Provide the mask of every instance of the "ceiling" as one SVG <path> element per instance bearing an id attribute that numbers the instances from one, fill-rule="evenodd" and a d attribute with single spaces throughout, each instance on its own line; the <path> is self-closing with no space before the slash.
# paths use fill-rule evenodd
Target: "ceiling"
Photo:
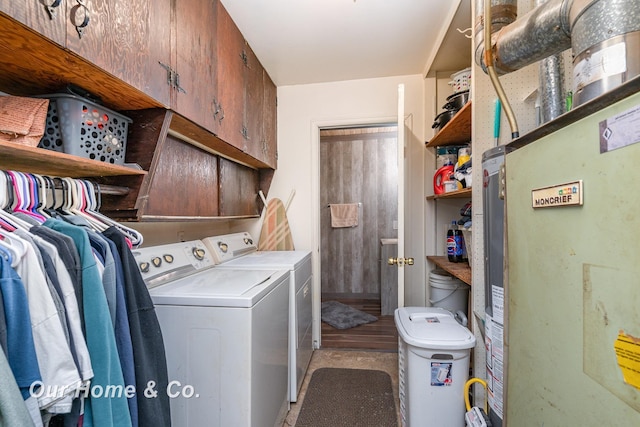
<path id="1" fill-rule="evenodd" d="M 471 40 L 458 31 L 471 27 L 471 0 L 220 0 L 277 86 L 295 85 L 416 74 L 426 74 L 436 71 L 457 71 L 470 66 Z"/>

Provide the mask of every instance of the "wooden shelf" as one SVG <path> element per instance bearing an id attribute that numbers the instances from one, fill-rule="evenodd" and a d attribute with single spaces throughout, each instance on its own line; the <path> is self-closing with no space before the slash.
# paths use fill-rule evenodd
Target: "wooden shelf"
<path id="1" fill-rule="evenodd" d="M 446 256 L 427 256 L 427 260 L 434 262 L 438 266 L 460 280 L 469 285 L 471 285 L 471 269 L 470 265 L 466 261 L 458 263 L 454 263 L 450 262 Z"/>
<path id="2" fill-rule="evenodd" d="M 455 191 L 436 195 L 427 196 L 427 200 L 450 199 L 471 198 L 472 194 L 472 188 L 465 188 L 460 190 Z"/>
<path id="3" fill-rule="evenodd" d="M 427 148 L 440 146 L 459 145 L 469 144 L 471 137 L 471 106 L 472 102 L 468 101 L 444 127 L 429 141 L 425 143 Z"/>
<path id="4" fill-rule="evenodd" d="M 41 148 L 25 146 L 9 142 L 0 141 L 0 169 L 11 170 L 47 175 L 77 178 L 108 176 L 121 176 L 146 175 L 146 171 L 84 158 Z"/>

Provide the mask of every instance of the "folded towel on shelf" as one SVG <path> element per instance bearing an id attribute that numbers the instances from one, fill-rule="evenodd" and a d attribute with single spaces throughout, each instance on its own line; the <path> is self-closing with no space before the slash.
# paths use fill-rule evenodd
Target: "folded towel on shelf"
<path id="1" fill-rule="evenodd" d="M 351 203 L 349 204 L 330 204 L 331 225 L 333 228 L 356 227 L 358 224 L 358 203 Z"/>
<path id="2" fill-rule="evenodd" d="M 0 140 L 6 141 L 33 147 L 37 146 L 43 136 L 45 128 L 49 100 L 45 99 L 11 96 L 0 96 Z"/>

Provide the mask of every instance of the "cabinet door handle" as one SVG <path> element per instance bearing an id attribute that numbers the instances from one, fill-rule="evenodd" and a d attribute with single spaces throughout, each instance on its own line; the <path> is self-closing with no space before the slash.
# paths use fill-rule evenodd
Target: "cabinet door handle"
<path id="1" fill-rule="evenodd" d="M 183 89 L 180 85 L 180 77 L 178 73 L 175 73 L 175 87 L 178 91 L 186 94 L 187 93 L 185 89 Z"/>
<path id="2" fill-rule="evenodd" d="M 76 29 L 77 32 L 80 39 L 82 38 L 83 33 L 85 29 L 88 25 L 90 21 L 89 11 L 87 7 L 84 3 L 84 0 L 76 0 L 77 5 L 72 8 L 71 13 L 71 20 Z M 78 19 L 78 13 L 81 8 L 84 16 L 81 23 L 77 25 Z"/>
<path id="3" fill-rule="evenodd" d="M 159 61 L 158 60 L 159 65 L 166 70 L 167 74 L 167 83 L 169 86 L 173 86 L 173 76 L 174 74 L 172 69 L 170 66 Z"/>
<path id="4" fill-rule="evenodd" d="M 60 5 L 62 0 L 54 0 L 52 4 L 50 5 L 45 5 L 45 8 L 51 20 L 55 19 L 57 14 L 57 9 Z"/>

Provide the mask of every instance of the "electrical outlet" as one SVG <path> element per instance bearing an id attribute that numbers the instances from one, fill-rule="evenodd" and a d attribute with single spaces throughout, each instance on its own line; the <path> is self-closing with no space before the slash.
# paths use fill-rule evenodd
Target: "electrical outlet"
<path id="1" fill-rule="evenodd" d="M 393 229 L 396 230 L 398 229 L 398 222 L 399 221 L 395 220 L 393 222 Z"/>

